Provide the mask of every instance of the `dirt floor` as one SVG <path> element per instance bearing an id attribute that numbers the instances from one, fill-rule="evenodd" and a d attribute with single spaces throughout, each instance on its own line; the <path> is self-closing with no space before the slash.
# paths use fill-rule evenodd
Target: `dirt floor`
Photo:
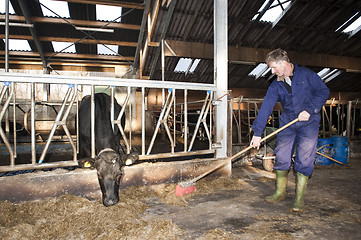
<path id="1" fill-rule="evenodd" d="M 174 193 L 176 184 L 164 184 L 153 186 L 133 186 L 121 191 L 119 204 L 107 208 L 102 205 L 100 199 L 93 201 L 73 195 L 65 195 L 61 197 L 17 204 L 6 201 L 0 202 L 0 239 L 199 239 L 333 239 L 361 239 L 361 158 L 350 158 L 348 164 L 344 166 L 339 165 L 321 166 L 317 165 L 313 175 L 309 182 L 305 200 L 306 207 L 304 213 L 294 213 L 289 210 L 294 200 L 295 177 L 292 171 L 289 175 L 288 194 L 285 200 L 277 204 L 271 204 L 264 201 L 264 197 L 274 192 L 274 174 L 264 171 L 261 165 L 254 166 L 234 165 L 232 177 L 206 178 L 196 182 L 196 191 L 192 194 L 179 199 Z"/>

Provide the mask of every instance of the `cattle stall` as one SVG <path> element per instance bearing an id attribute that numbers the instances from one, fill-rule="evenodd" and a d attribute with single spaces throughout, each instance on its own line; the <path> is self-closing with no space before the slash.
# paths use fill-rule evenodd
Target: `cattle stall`
<path id="1" fill-rule="evenodd" d="M 124 154 L 134 150 L 140 152 L 139 161 L 145 163 L 132 166 L 127 178 L 127 169 L 125 178 L 127 182 L 146 184 L 168 181 L 176 181 L 196 176 L 198 171 L 202 172 L 213 167 L 218 161 L 214 156 L 218 145 L 214 143 L 214 131 L 213 108 L 217 101 L 214 97 L 215 88 L 214 84 L 197 84 L 170 82 L 164 82 L 144 80 L 110 78 L 61 76 L 51 75 L 44 76 L 25 74 L 1 73 L 2 83 L 1 100 L 4 104 L 1 111 L 1 119 L 5 124 L 1 127 L 2 151 L 1 158 L 4 160 L 0 167 L 0 172 L 23 171 L 33 169 L 47 169 L 78 166 L 77 155 L 79 151 L 78 140 L 77 111 L 80 99 L 86 95 L 94 95 L 96 89 L 103 91 L 107 87 L 107 92 L 123 106 L 119 116 L 114 116 L 113 125 L 117 124 L 122 134 L 122 143 Z M 148 172 L 144 180 L 139 173 L 134 173 L 134 168 L 139 172 L 146 172 L 149 165 L 167 161 L 166 165 L 159 163 L 164 169 L 162 174 L 157 176 L 147 176 L 153 172 Z M 187 118 L 189 105 L 192 111 L 198 107 L 200 112 L 192 128 L 189 128 Z M 25 142 L 20 144 L 17 135 L 16 123 L 24 126 L 28 135 L 20 137 Z M 61 149 L 67 149 L 66 154 L 58 159 L 52 158 L 55 154 L 47 152 L 61 143 L 61 147 L 51 150 L 57 152 Z M 198 130 L 201 125 L 206 137 L 200 142 L 197 136 Z M 25 159 L 18 161 L 18 150 L 24 151 L 29 150 Z M 218 173 L 230 175 L 230 165 L 218 171 Z M 20 98 L 20 91 L 24 91 L 24 86 L 29 86 L 29 90 L 25 94 L 27 98 Z M 125 113 L 127 121 L 126 128 L 120 125 L 120 120 Z M 159 110 L 156 115 L 147 109 L 150 104 Z M 184 116 L 181 122 L 176 123 L 172 120 L 177 115 Z M 37 119 L 37 115 L 48 114 L 45 119 Z M 30 140 L 28 148 L 24 147 L 26 139 Z M 165 99 L 161 98 L 160 92 L 165 92 Z M 43 93 L 46 89 L 50 89 L 50 94 Z M 193 102 L 194 95 L 200 98 Z M 160 141 L 161 147 L 154 148 Z M 91 137 L 94 145 L 95 135 Z M 94 157 L 94 146 L 91 151 Z M 89 120 L 94 124 L 93 118 Z M 9 128 L 14 123 L 15 127 Z"/>

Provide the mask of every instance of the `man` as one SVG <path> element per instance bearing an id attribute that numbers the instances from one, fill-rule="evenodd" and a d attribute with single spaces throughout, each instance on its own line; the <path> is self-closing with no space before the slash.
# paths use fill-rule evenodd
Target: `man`
<path id="1" fill-rule="evenodd" d="M 273 74 L 277 75 L 277 79 L 270 84 L 267 93 L 257 117 L 254 122 L 252 127 L 254 134 L 250 144 L 253 147 L 259 149 L 261 137 L 268 118 L 271 114 L 277 101 L 281 103 L 283 111 L 279 119 L 280 128 L 298 117 L 299 121 L 280 132 L 277 137 L 277 145 L 274 151 L 276 158 L 274 168 L 276 171 L 276 192 L 272 195 L 265 198 L 267 202 L 275 203 L 281 200 L 285 199 L 288 173 L 291 167 L 292 161 L 292 155 L 296 146 L 296 155 L 294 163 L 294 169 L 297 174 L 296 198 L 292 210 L 297 212 L 304 210 L 304 194 L 306 189 L 309 176 L 313 173 L 319 129 L 320 115 L 320 111 L 328 98 L 329 94 L 329 90 L 318 75 L 313 71 L 290 62 L 286 51 L 277 48 L 266 55 L 266 63 L 271 69 Z"/>

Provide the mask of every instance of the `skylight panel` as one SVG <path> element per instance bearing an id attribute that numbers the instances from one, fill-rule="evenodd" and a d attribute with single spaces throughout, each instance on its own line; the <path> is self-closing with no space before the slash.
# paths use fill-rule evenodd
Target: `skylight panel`
<path id="1" fill-rule="evenodd" d="M 274 21 L 278 19 L 279 15 L 280 17 L 284 9 L 286 9 L 290 3 L 290 1 L 288 0 L 284 0 L 282 1 L 273 1 L 272 5 L 268 8 L 264 14 L 260 19 L 260 21 L 274 22 Z M 264 9 L 269 1 L 270 0 L 266 0 L 259 10 L 258 9 L 258 13 L 251 19 L 254 20 L 255 20 Z"/>
<path id="2" fill-rule="evenodd" d="M 46 0 L 39 0 L 43 14 L 44 16 L 49 17 L 55 17 L 70 18 L 70 16 L 67 2 L 60 1 Z"/>
<path id="3" fill-rule="evenodd" d="M 27 40 L 15 39 L 9 39 L 9 50 L 22 51 L 31 51 L 31 49 L 30 45 L 29 45 Z"/>
<path id="4" fill-rule="evenodd" d="M 191 73 L 193 73 L 198 65 L 200 61 L 200 59 L 195 59 L 193 62 L 193 63 L 189 71 Z"/>
<path id="5" fill-rule="evenodd" d="M 5 2 L 4 2 L 0 4 L 0 13 L 1 13 L 5 14 L 6 12 L 5 6 Z M 9 2 L 9 14 L 15 14 L 15 12 L 10 1 Z"/>
<path id="6" fill-rule="evenodd" d="M 174 68 L 174 72 L 179 73 L 185 72 L 189 69 L 191 62 L 192 64 L 192 59 L 188 58 L 181 58 L 178 62 L 175 69 Z"/>
<path id="7" fill-rule="evenodd" d="M 330 81 L 342 73 L 342 71 L 338 69 L 335 69 L 325 68 L 323 69 L 317 73 L 324 82 L 325 83 L 329 82 Z"/>
<path id="8" fill-rule="evenodd" d="M 248 75 L 248 76 L 252 77 L 256 77 L 256 79 L 260 77 L 260 76 L 264 76 L 270 69 L 271 68 L 268 68 L 267 64 L 263 63 L 261 63 L 257 65 Z"/>
<path id="9" fill-rule="evenodd" d="M 325 78 L 324 83 L 326 83 L 330 81 L 342 73 L 342 71 L 338 69 L 334 69 L 334 71 Z"/>
<path id="10" fill-rule="evenodd" d="M 72 53 L 76 53 L 75 45 L 73 43 L 65 42 L 57 42 L 53 41 L 52 44 L 55 52 L 61 52 Z"/>
<path id="11" fill-rule="evenodd" d="M 118 45 L 105 45 L 105 46 L 101 44 L 97 44 L 98 54 L 115 55 L 117 55 L 118 51 Z M 114 51 L 111 51 L 112 50 Z"/>
<path id="12" fill-rule="evenodd" d="M 354 31 L 355 29 L 361 26 L 361 16 L 351 24 L 344 30 L 343 29 L 343 33 L 344 31 L 345 33 Z"/>
<path id="13" fill-rule="evenodd" d="M 175 73 L 194 73 L 194 72 L 200 61 L 200 59 L 194 59 L 194 60 L 190 58 L 180 58 L 177 64 L 175 69 L 174 70 Z"/>
<path id="14" fill-rule="evenodd" d="M 320 77 L 321 78 L 322 78 L 330 72 L 330 68 L 325 68 L 323 69 L 317 73 Z"/>
<path id="15" fill-rule="evenodd" d="M 116 22 L 121 22 L 121 18 L 120 17 L 122 13 L 122 7 L 111 6 L 107 5 L 101 5 L 97 4 L 96 7 L 96 12 L 97 20 L 112 21 L 116 20 L 117 18 Z"/>

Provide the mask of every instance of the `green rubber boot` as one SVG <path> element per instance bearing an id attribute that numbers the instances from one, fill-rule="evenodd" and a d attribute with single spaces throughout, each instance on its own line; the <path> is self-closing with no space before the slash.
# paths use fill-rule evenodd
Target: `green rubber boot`
<path id="1" fill-rule="evenodd" d="M 308 179 L 309 177 L 304 175 L 300 173 L 297 173 L 297 181 L 296 192 L 296 196 L 295 201 L 293 206 L 292 211 L 297 212 L 302 212 L 304 209 L 304 196 L 307 186 Z"/>
<path id="2" fill-rule="evenodd" d="M 288 171 L 276 170 L 276 192 L 272 195 L 265 198 L 266 201 L 272 203 L 276 203 L 280 201 L 285 199 L 286 195 L 286 189 L 287 183 Z"/>

